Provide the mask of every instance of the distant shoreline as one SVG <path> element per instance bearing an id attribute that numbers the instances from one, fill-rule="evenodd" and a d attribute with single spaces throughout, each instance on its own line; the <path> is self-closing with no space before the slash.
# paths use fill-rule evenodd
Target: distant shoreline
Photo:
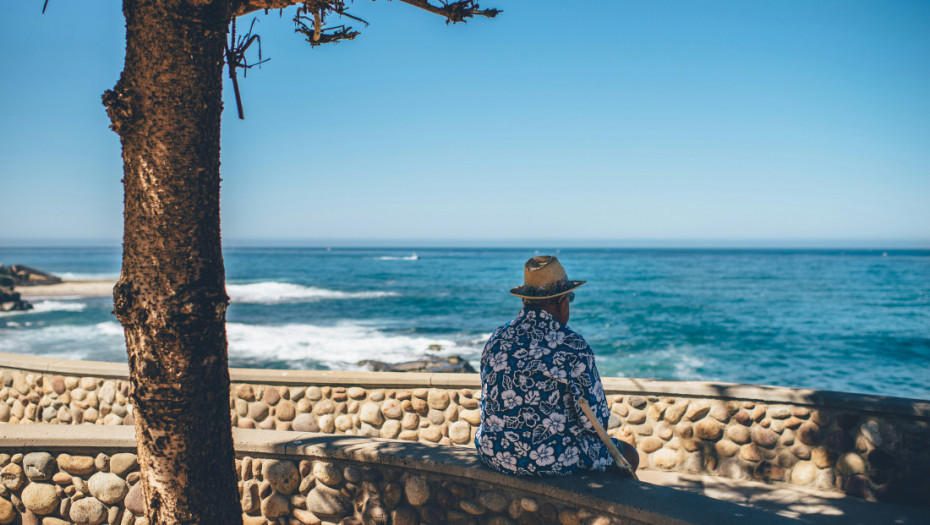
<path id="1" fill-rule="evenodd" d="M 99 297 L 112 296 L 113 288 L 117 282 L 108 280 L 88 280 L 86 281 L 67 281 L 57 284 L 29 286 L 19 286 L 15 289 L 22 297 L 31 299 L 40 298 L 85 297 Z"/>

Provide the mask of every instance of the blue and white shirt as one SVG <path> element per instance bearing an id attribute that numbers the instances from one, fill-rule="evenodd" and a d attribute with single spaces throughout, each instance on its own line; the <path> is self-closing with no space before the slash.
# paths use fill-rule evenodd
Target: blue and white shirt
<path id="1" fill-rule="evenodd" d="M 546 311 L 535 309 L 523 309 L 516 319 L 496 330 L 483 350 L 480 371 L 482 386 L 480 406 L 481 425 L 475 436 L 475 444 L 480 457 L 488 466 L 503 473 L 525 475 L 562 475 L 589 470 L 602 471 L 614 462 L 576 402 L 576 398 L 585 399 L 605 428 L 610 416 L 603 387 L 595 365 L 593 353 L 583 337 L 557 321 Z"/>

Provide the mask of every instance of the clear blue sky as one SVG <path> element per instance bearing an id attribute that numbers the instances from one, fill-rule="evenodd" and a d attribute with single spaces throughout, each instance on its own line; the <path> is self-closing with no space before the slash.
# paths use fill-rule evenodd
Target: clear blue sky
<path id="1" fill-rule="evenodd" d="M 311 49 L 293 30 L 289 12 L 258 17 L 264 55 L 272 59 L 241 82 L 247 120 L 236 120 L 234 98 L 227 82 L 222 142 L 223 226 L 227 242 L 315 239 L 509 242 L 524 239 L 649 243 L 894 243 L 903 240 L 930 247 L 930 1 L 611 2 L 487 1 L 481 5 L 505 10 L 497 19 L 447 26 L 439 18 L 402 3 L 381 1 L 353 3 L 351 11 L 372 23 L 355 41 Z M 117 136 L 110 129 L 99 96 L 116 81 L 122 68 L 124 27 L 119 1 L 51 0 L 43 17 L 40 0 L 7 0 L 0 7 L 5 29 L 0 33 L 0 217 L 0 245 L 97 240 L 118 245 L 122 226 L 121 160 Z"/>

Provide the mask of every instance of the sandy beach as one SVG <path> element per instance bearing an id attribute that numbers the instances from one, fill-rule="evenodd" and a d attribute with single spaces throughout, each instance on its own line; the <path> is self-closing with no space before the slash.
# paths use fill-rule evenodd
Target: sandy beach
<path id="1" fill-rule="evenodd" d="M 20 293 L 22 297 L 31 299 L 38 298 L 86 297 L 93 297 L 112 296 L 115 281 L 102 280 L 104 281 L 66 281 L 59 284 L 31 286 L 19 286 L 15 288 L 15 291 Z"/>

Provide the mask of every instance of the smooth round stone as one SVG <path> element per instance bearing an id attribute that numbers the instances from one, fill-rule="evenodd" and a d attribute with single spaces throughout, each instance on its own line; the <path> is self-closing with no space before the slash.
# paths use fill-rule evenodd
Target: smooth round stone
<path id="1" fill-rule="evenodd" d="M 344 432 L 348 430 L 354 426 L 352 417 L 346 414 L 341 414 L 335 418 L 335 426 L 337 430 Z"/>
<path id="2" fill-rule="evenodd" d="M 334 433 L 335 429 L 335 424 L 334 417 L 330 414 L 326 414 L 321 416 L 317 419 L 321 432 L 326 433 Z"/>
<path id="3" fill-rule="evenodd" d="M 33 452 L 25 455 L 23 461 L 23 469 L 27 477 L 33 481 L 45 481 L 51 479 L 56 469 L 55 460 L 48 452 Z"/>
<path id="4" fill-rule="evenodd" d="M 72 422 L 72 415 L 69 407 L 63 405 L 57 410 L 56 416 L 61 423 L 67 424 Z"/>
<path id="5" fill-rule="evenodd" d="M 467 410 L 461 410 L 459 416 L 461 420 L 466 422 L 471 425 L 476 426 L 480 425 L 480 410 Z"/>
<path id="6" fill-rule="evenodd" d="M 248 401 L 255 401 L 255 394 L 254 390 L 252 386 L 248 384 L 240 384 L 235 387 L 235 393 L 238 398 Z"/>
<path id="7" fill-rule="evenodd" d="M 306 396 L 309 400 L 314 401 L 320 400 L 322 397 L 322 393 L 320 387 L 316 386 L 311 386 L 306 388 Z"/>
<path id="8" fill-rule="evenodd" d="M 389 419 L 400 419 L 403 415 L 403 409 L 401 403 L 395 399 L 386 399 L 381 406 L 381 411 L 384 416 Z"/>
<path id="9" fill-rule="evenodd" d="M 333 414 L 336 410 L 336 406 L 335 402 L 331 399 L 326 398 L 320 400 L 314 404 L 313 409 L 313 413 L 317 415 L 329 414 Z"/>
<path id="10" fill-rule="evenodd" d="M 133 515 L 140 516 L 144 513 L 144 496 L 141 483 L 135 483 L 129 490 L 124 500 L 124 505 L 126 509 L 130 511 Z"/>
<path id="11" fill-rule="evenodd" d="M 360 420 L 375 426 L 380 426 L 384 420 L 379 405 L 373 402 L 366 402 L 360 406 L 359 416 Z"/>
<path id="12" fill-rule="evenodd" d="M 399 421 L 395 420 L 387 420 L 382 426 L 379 432 L 379 436 L 383 438 L 389 439 L 393 439 L 397 437 L 401 431 L 401 425 Z"/>
<path id="13" fill-rule="evenodd" d="M 266 518 L 275 519 L 279 517 L 287 515 L 289 511 L 289 502 L 287 498 L 278 493 L 274 493 L 262 501 L 260 507 L 262 516 Z"/>
<path id="14" fill-rule="evenodd" d="M 430 389 L 427 398 L 427 403 L 430 408 L 438 410 L 444 410 L 450 405 L 450 397 L 448 392 L 444 390 Z"/>
<path id="15" fill-rule="evenodd" d="M 307 510 L 319 516 L 343 516 L 352 511 L 352 504 L 350 500 L 344 496 L 340 490 L 329 487 L 325 485 L 317 484 L 309 493 L 307 497 Z"/>
<path id="16" fill-rule="evenodd" d="M 757 426 L 750 429 L 750 437 L 753 443 L 764 448 L 770 448 L 774 446 L 777 441 L 778 437 L 776 433 L 769 429 Z"/>
<path id="17" fill-rule="evenodd" d="M 464 444 L 469 442 L 471 435 L 471 426 L 466 422 L 462 421 L 458 421 L 451 424 L 449 428 L 449 436 L 452 442 L 456 444 Z"/>
<path id="18" fill-rule="evenodd" d="M 675 467 L 678 461 L 678 453 L 672 450 L 666 449 L 662 449 L 654 453 L 652 459 L 656 467 L 667 469 L 671 469 Z"/>
<path id="19" fill-rule="evenodd" d="M 97 381 L 95 378 L 87 377 L 82 377 L 80 380 L 80 387 L 87 391 L 94 391 L 97 387 Z"/>
<path id="20" fill-rule="evenodd" d="M 737 424 L 727 427 L 726 432 L 726 436 L 735 443 L 742 444 L 748 443 L 750 439 L 750 430 L 745 426 Z"/>
<path id="21" fill-rule="evenodd" d="M 96 456 L 94 461 L 95 467 L 98 471 L 104 472 L 109 470 L 109 466 L 110 456 L 104 453 L 101 453 Z"/>
<path id="22" fill-rule="evenodd" d="M 9 406 L 4 403 L 0 402 L 0 422 L 8 422 L 11 415 L 11 411 Z"/>
<path id="23" fill-rule="evenodd" d="M 269 387 L 264 389 L 262 397 L 262 401 L 271 406 L 273 406 L 280 401 L 281 397 L 278 391 L 273 387 Z"/>
<path id="24" fill-rule="evenodd" d="M 294 420 L 297 412 L 296 404 L 293 401 L 285 400 L 278 403 L 275 408 L 275 417 L 280 421 L 285 422 Z"/>
<path id="25" fill-rule="evenodd" d="M 816 468 L 810 461 L 801 461 L 794 465 L 791 471 L 791 482 L 796 485 L 806 485 L 810 483 L 815 479 L 817 472 Z"/>
<path id="26" fill-rule="evenodd" d="M 689 421 L 696 421 L 702 418 L 709 413 L 711 407 L 706 401 L 700 400 L 702 401 L 695 401 L 691 402 L 685 416 Z"/>
<path id="27" fill-rule="evenodd" d="M 725 457 L 731 457 L 735 455 L 739 452 L 740 446 L 728 440 L 722 440 L 715 443 L 715 449 L 720 456 Z"/>
<path id="28" fill-rule="evenodd" d="M 414 506 L 419 506 L 424 504 L 429 501 L 430 493 L 430 488 L 426 481 L 421 476 L 410 476 L 406 481 L 404 485 L 404 490 L 408 503 Z"/>
<path id="29" fill-rule="evenodd" d="M 646 415 L 645 411 L 636 409 L 631 409 L 627 417 L 626 423 L 634 425 L 643 423 L 646 419 Z"/>
<path id="30" fill-rule="evenodd" d="M 787 406 L 779 405 L 768 408 L 768 416 L 774 419 L 787 419 L 791 414 L 790 410 Z"/>
<path id="31" fill-rule="evenodd" d="M 50 514 L 58 508 L 60 502 L 55 485 L 43 483 L 30 483 L 23 489 L 21 497 L 22 502 L 28 510 L 38 515 L 45 515 Z"/>
<path id="32" fill-rule="evenodd" d="M 277 492 L 286 495 L 291 495 L 297 490 L 301 478 L 297 467 L 292 461 L 269 459 L 262 462 L 262 476 L 264 480 L 270 483 L 272 488 Z"/>
<path id="33" fill-rule="evenodd" d="M 116 396 L 116 388 L 114 382 L 110 381 L 106 381 L 99 391 L 98 396 L 100 400 L 112 405 L 114 403 Z"/>
<path id="34" fill-rule="evenodd" d="M 356 387 L 350 387 L 347 391 L 348 397 L 352 399 L 360 399 L 365 398 L 367 393 L 364 388 Z"/>
<path id="35" fill-rule="evenodd" d="M 401 425 L 403 429 L 408 430 L 416 429 L 419 425 L 419 416 L 415 413 L 409 412 L 404 415 L 402 420 Z"/>
<path id="36" fill-rule="evenodd" d="M 343 476 L 341 470 L 331 463 L 323 461 L 317 461 L 313 464 L 312 471 L 313 476 L 320 482 L 330 486 L 336 486 L 343 480 Z"/>
<path id="37" fill-rule="evenodd" d="M 92 495 L 106 504 L 114 504 L 123 500 L 129 489 L 127 483 L 121 478 L 115 474 L 107 472 L 99 472 L 91 476 L 88 482 L 88 486 Z"/>
<path id="38" fill-rule="evenodd" d="M 658 450 L 663 447 L 663 442 L 659 438 L 652 436 L 648 436 L 650 437 L 643 438 L 640 443 L 640 450 L 648 454 L 654 452 Z"/>
<path id="39" fill-rule="evenodd" d="M 11 502 L 4 498 L 0 498 L 0 524 L 6 525 L 12 522 L 16 518 L 17 514 L 13 505 Z"/>
<path id="40" fill-rule="evenodd" d="M 817 445 L 820 439 L 820 426 L 812 422 L 808 422 L 801 425 L 797 430 L 797 436 L 798 440 L 807 445 L 813 446 Z"/>
<path id="41" fill-rule="evenodd" d="M 305 413 L 299 415 L 294 419 L 292 424 L 295 431 L 306 432 L 320 432 L 320 427 L 314 414 Z"/>
<path id="42" fill-rule="evenodd" d="M 398 507 L 391 512 L 391 523 L 394 525 L 416 525 L 420 522 L 418 513 L 414 508 L 403 506 L 405 507 Z"/>
<path id="43" fill-rule="evenodd" d="M 743 445 L 740 450 L 740 457 L 745 460 L 750 461 L 760 461 L 762 458 L 761 453 L 756 445 L 752 443 L 748 443 L 750 444 Z"/>
<path id="44" fill-rule="evenodd" d="M 69 515 L 71 520 L 76 524 L 85 525 L 98 525 L 107 520 L 107 510 L 103 503 L 94 497 L 84 497 L 72 503 Z"/>
<path id="45" fill-rule="evenodd" d="M 25 476 L 22 467 L 14 463 L 9 463 L 0 472 L 0 480 L 3 486 L 10 490 L 14 490 L 15 491 L 21 489 L 25 482 Z"/>
<path id="46" fill-rule="evenodd" d="M 112 456 L 110 460 L 110 472 L 119 476 L 123 477 L 133 470 L 138 466 L 138 462 L 136 454 L 130 453 L 117 453 Z"/>
<path id="47" fill-rule="evenodd" d="M 861 456 L 853 452 L 849 452 L 840 457 L 837 462 L 837 467 L 841 473 L 849 475 L 850 474 L 863 474 L 866 470 L 866 465 Z"/>
<path id="48" fill-rule="evenodd" d="M 250 403 L 249 408 L 249 417 L 253 420 L 257 422 L 263 421 L 269 414 L 270 408 L 266 402 L 260 401 Z"/>
<path id="49" fill-rule="evenodd" d="M 695 435 L 699 438 L 706 440 L 715 440 L 720 438 L 723 433 L 723 426 L 717 421 L 713 419 L 704 419 L 695 423 Z"/>
<path id="50" fill-rule="evenodd" d="M 503 512 L 508 506 L 510 502 L 506 496 L 500 492 L 496 491 L 482 491 L 478 497 L 478 502 L 482 504 L 487 509 L 495 513 Z"/>
<path id="51" fill-rule="evenodd" d="M 424 428 L 420 431 L 419 436 L 425 440 L 431 442 L 437 442 L 443 437 L 441 427 L 432 426 L 430 427 Z"/>
<path id="52" fill-rule="evenodd" d="M 825 468 L 829 467 L 833 460 L 833 456 L 826 448 L 822 447 L 815 447 L 811 452 L 811 458 L 814 464 L 819 468 Z"/>

